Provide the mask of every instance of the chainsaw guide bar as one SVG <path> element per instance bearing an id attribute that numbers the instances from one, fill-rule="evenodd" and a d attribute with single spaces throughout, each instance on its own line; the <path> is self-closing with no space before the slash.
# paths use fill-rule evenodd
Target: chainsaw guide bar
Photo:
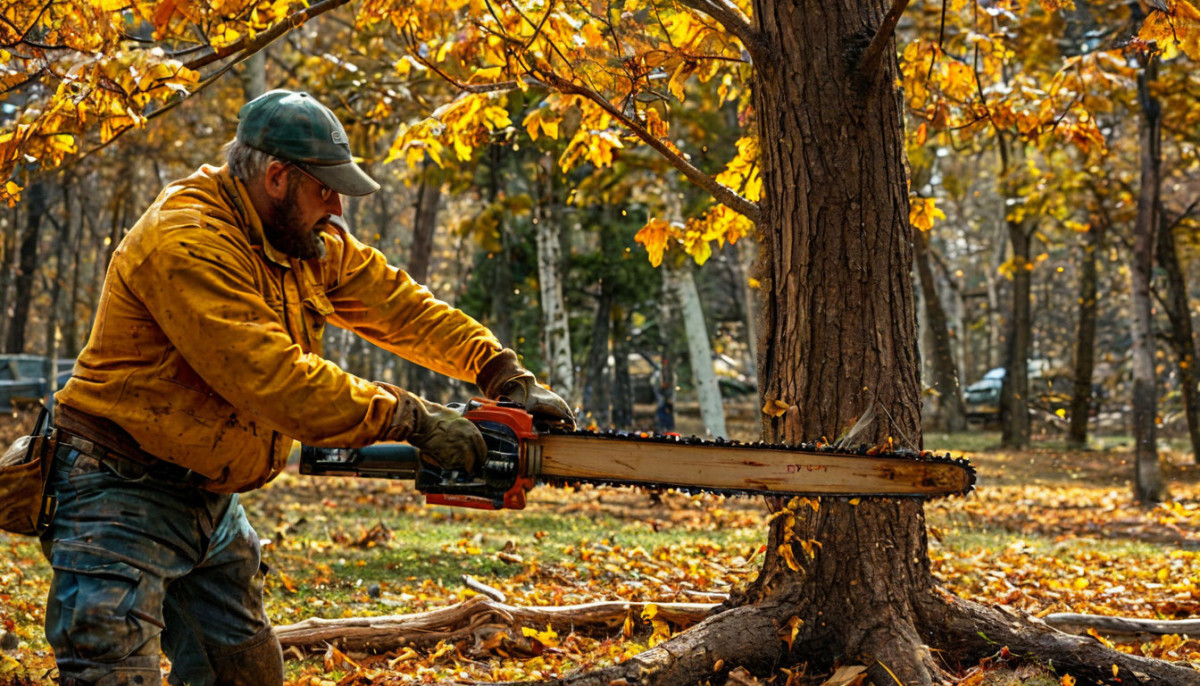
<path id="1" fill-rule="evenodd" d="M 476 424 L 488 448 L 486 460 L 471 470 L 448 469 L 407 443 L 382 442 L 359 448 L 301 448 L 300 473 L 314 475 L 340 475 L 412 480 L 429 504 L 488 509 L 522 509 L 534 484 L 632 486 L 731 496 L 932 498 L 967 494 L 975 487 L 975 469 L 964 459 L 917 451 L 838 447 L 822 444 L 777 445 L 646 433 L 567 430 L 535 426 L 532 416 L 519 406 L 476 398 L 466 405 L 463 416 Z"/>
<path id="2" fill-rule="evenodd" d="M 886 497 L 933 498 L 969 494 L 976 484 L 976 470 L 966 459 L 909 450 L 882 452 L 866 446 L 846 448 L 808 443 L 787 445 L 647 433 L 548 429 L 529 448 L 530 472 L 538 474 L 537 481 L 560 486 L 588 485 L 657 487 L 690 494 L 709 493 L 727 496 Z"/>

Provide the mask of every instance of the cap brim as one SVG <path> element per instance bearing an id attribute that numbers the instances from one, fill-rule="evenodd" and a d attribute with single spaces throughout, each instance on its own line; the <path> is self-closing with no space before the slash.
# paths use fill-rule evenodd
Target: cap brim
<path id="1" fill-rule="evenodd" d="M 380 190 L 380 185 L 366 174 L 355 162 L 351 161 L 344 164 L 323 166 L 308 164 L 304 165 L 304 169 L 327 186 L 340 194 L 350 196 L 365 196 Z"/>

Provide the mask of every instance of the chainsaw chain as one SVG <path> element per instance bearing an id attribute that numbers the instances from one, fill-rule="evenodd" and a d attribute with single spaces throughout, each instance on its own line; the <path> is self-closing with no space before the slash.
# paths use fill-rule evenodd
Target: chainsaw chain
<path id="1" fill-rule="evenodd" d="M 720 438 L 706 439 L 695 436 L 668 435 L 645 432 L 609 430 L 605 431 L 573 430 L 548 427 L 539 430 L 548 435 L 594 438 L 610 440 L 648 442 L 692 446 L 702 446 L 754 450 L 772 450 L 802 453 L 888 459 L 901 459 L 924 463 L 950 464 L 960 468 L 968 474 L 968 486 L 960 492 L 935 495 L 916 494 L 908 495 L 850 494 L 834 496 L 824 495 L 818 497 L 914 498 L 929 499 L 953 496 L 964 496 L 973 491 L 976 483 L 976 469 L 964 458 L 956 458 L 947 453 L 943 454 L 905 449 L 872 452 L 874 447 L 866 445 L 839 447 L 825 443 L 774 444 L 763 441 L 747 442 Z M 645 482 L 615 479 L 591 478 L 543 478 L 539 481 L 552 486 L 569 486 L 585 484 L 622 487 L 627 486 L 668 489 L 690 495 L 706 493 L 729 497 L 786 496 L 787 494 L 751 491 L 743 489 L 722 489 L 672 484 L 649 485 Z"/>

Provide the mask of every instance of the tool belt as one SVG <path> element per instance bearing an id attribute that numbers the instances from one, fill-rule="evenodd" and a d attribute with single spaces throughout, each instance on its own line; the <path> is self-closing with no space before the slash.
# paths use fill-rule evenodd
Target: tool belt
<path id="1" fill-rule="evenodd" d="M 208 478 L 187 468 L 164 461 L 144 451 L 128 433 L 112 421 L 92 415 L 66 405 L 61 405 L 56 409 L 55 424 L 55 435 L 59 446 L 69 446 L 109 467 L 122 477 L 133 480 L 149 477 L 182 485 L 201 487 L 208 482 Z"/>

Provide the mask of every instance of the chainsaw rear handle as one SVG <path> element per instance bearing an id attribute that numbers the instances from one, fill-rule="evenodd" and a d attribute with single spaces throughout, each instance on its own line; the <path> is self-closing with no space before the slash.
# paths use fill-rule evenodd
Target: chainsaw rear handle
<path id="1" fill-rule="evenodd" d="M 479 427 L 488 449 L 487 457 L 476 475 L 454 470 L 446 470 L 421 458 L 419 449 L 405 443 L 378 443 L 361 448 L 319 448 L 302 445 L 300 467 L 301 474 L 332 476 L 354 476 L 414 480 L 416 489 L 426 494 L 426 503 L 482 509 L 524 509 L 525 494 L 533 485 L 537 473 L 540 453 L 534 440 L 538 435 L 533 427 L 531 415 L 518 405 L 474 398 L 465 406 L 464 416 Z"/>

